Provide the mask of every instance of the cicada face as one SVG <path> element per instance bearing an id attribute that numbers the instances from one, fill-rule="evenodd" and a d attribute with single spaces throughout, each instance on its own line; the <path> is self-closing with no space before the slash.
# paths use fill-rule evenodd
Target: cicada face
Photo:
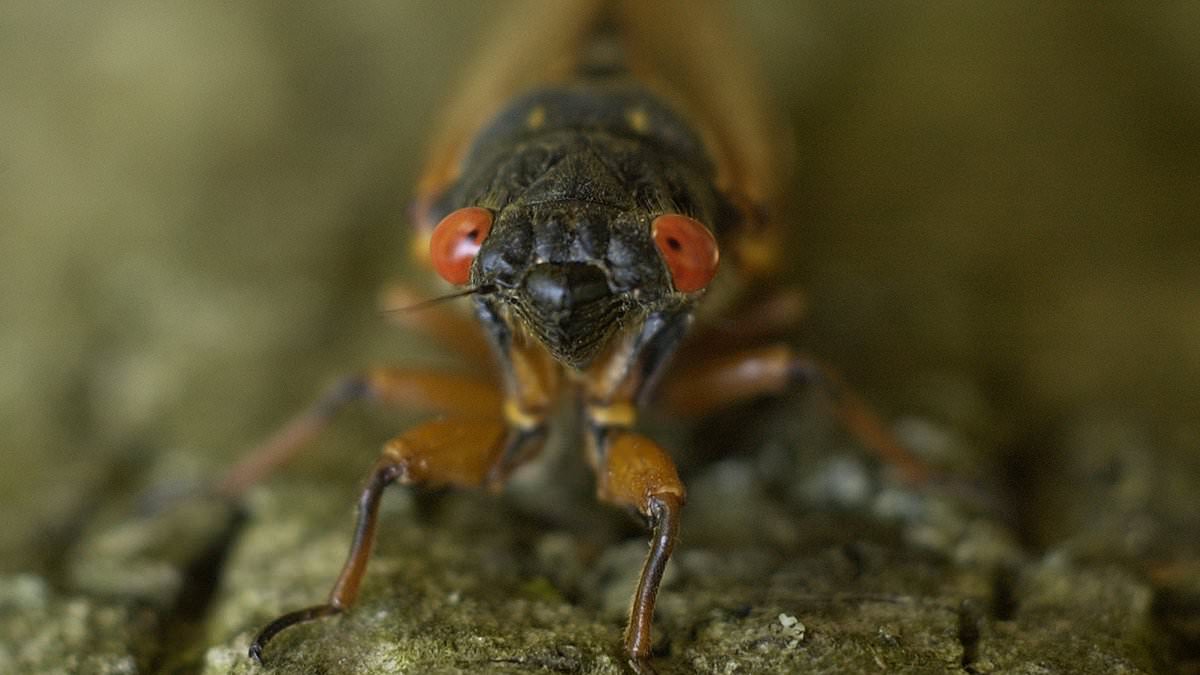
<path id="1" fill-rule="evenodd" d="M 578 368 L 588 364 L 618 329 L 636 322 L 637 317 L 663 302 L 673 291 L 648 234 L 648 220 L 642 214 L 578 200 L 563 200 L 509 206 L 500 213 L 490 237 L 483 243 L 473 275 L 473 285 L 495 288 L 494 298 L 506 311 L 509 323 L 519 323 L 522 330 L 540 340 L 551 354 L 564 363 Z"/>
<path id="2" fill-rule="evenodd" d="M 451 279 L 486 291 L 477 299 L 514 330 L 536 337 L 557 360 L 576 369 L 586 367 L 620 331 L 635 329 L 647 316 L 660 312 L 687 312 L 718 269 L 716 241 L 710 231 L 728 211 L 712 186 L 709 166 L 694 154 L 676 151 L 645 136 L 571 119 L 569 128 L 547 128 L 546 112 L 579 107 L 580 98 L 595 97 L 603 102 L 587 106 L 590 112 L 610 106 L 617 121 L 624 110 L 653 110 L 663 132 L 683 137 L 688 131 L 667 126 L 680 123 L 657 102 L 639 100 L 636 92 L 602 99 L 589 90 L 536 93 L 518 102 L 476 145 L 459 180 L 441 200 L 440 211 L 447 214 L 437 228 L 469 233 L 473 256 L 467 278 Z M 486 225 L 459 227 L 454 219 L 481 219 L 480 209 L 487 210 Z M 534 119 L 540 123 L 535 130 L 512 125 L 510 119 Z"/>

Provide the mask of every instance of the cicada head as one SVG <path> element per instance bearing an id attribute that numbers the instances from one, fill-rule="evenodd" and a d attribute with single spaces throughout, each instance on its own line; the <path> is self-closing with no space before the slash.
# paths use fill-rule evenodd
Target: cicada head
<path id="1" fill-rule="evenodd" d="M 538 338 L 557 359 L 576 368 L 586 366 L 617 331 L 670 293 L 669 281 L 655 259 L 654 247 L 640 231 L 646 228 L 635 215 L 587 202 L 563 201 L 507 209 L 500 213 L 493 233 L 483 245 L 473 272 L 472 283 L 496 288 L 495 296 L 523 331 Z"/>
<path id="2" fill-rule="evenodd" d="M 643 140 L 594 129 L 545 130 L 534 138 L 515 138 L 503 143 L 483 143 L 467 164 L 469 168 L 443 201 L 446 214 L 433 233 L 435 266 L 447 281 L 490 290 L 478 298 L 513 328 L 538 339 L 558 361 L 575 368 L 586 368 L 618 332 L 634 328 L 654 312 L 688 311 L 716 274 L 719 256 L 712 224 L 725 212 L 702 162 L 659 149 Z"/>

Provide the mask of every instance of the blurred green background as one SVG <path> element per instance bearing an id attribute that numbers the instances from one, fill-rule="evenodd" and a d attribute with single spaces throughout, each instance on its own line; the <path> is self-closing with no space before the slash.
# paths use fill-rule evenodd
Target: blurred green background
<path id="1" fill-rule="evenodd" d="M 377 361 L 447 361 L 385 326 L 375 311 L 376 290 L 406 273 L 406 209 L 427 136 L 440 104 L 503 4 L 420 0 L 325 3 L 110 0 L 96 3 L 24 2 L 0 2 L 0 458 L 0 572 L 48 565 L 71 538 L 68 525 L 116 490 L 133 489 L 158 452 L 192 452 L 202 466 L 221 466 L 310 399 L 331 377 Z M 968 381 L 995 423 L 987 439 L 1017 451 L 1071 417 L 1113 415 L 1136 420 L 1193 453 L 1200 443 L 1200 3 L 982 2 L 780 2 L 735 3 L 797 134 L 799 151 L 790 242 L 794 277 L 809 293 L 813 316 L 800 339 L 843 369 L 889 415 L 913 411 L 919 382 Z M 368 446 L 325 462 L 365 467 L 376 448 Z"/>

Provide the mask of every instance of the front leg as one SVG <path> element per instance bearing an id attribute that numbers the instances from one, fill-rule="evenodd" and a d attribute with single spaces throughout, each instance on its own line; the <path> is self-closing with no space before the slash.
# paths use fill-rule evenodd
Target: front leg
<path id="1" fill-rule="evenodd" d="M 383 490 L 392 483 L 425 487 L 482 487 L 512 443 L 525 443 L 528 439 L 524 434 L 515 433 L 499 420 L 477 420 L 456 418 L 429 422 L 418 426 L 389 442 L 372 470 L 360 497 L 354 537 L 345 563 L 325 603 L 285 614 L 272 621 L 257 634 L 249 649 L 249 656 L 261 664 L 265 647 L 280 632 L 293 625 L 335 615 L 347 610 L 356 601 L 376 535 L 379 505 Z"/>
<path id="2" fill-rule="evenodd" d="M 276 634 L 292 625 L 341 613 L 355 601 L 374 539 L 380 497 L 384 488 L 393 482 L 430 487 L 446 486 L 500 489 L 513 468 L 537 455 L 545 440 L 545 418 L 558 383 L 546 357 L 523 344 L 515 346 L 505 333 L 492 332 L 507 386 L 502 397 L 490 390 L 456 392 L 441 384 L 430 390 L 402 386 L 412 381 L 406 377 L 394 382 L 379 377 L 375 381 L 392 385 L 384 388 L 398 402 L 436 392 L 460 409 L 457 417 L 422 424 L 388 443 L 376 464 L 361 495 L 354 539 L 342 570 L 326 603 L 283 615 L 263 628 L 250 647 L 250 657 L 261 661 L 263 649 Z"/>
<path id="3" fill-rule="evenodd" d="M 597 426 L 596 419 L 611 420 L 633 412 L 631 406 L 590 407 L 588 415 L 593 424 L 591 455 L 597 471 L 597 492 L 599 500 L 619 506 L 632 508 L 646 518 L 652 533 L 649 550 L 632 602 L 623 642 L 629 665 L 636 673 L 654 673 L 650 661 L 652 640 L 651 631 L 656 599 L 666 566 L 676 542 L 686 492 L 672 460 L 663 448 L 648 438 L 620 426 Z"/>

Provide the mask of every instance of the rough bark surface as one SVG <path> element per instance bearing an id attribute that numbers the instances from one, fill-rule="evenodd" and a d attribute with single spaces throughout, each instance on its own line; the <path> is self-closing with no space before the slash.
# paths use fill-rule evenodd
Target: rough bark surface
<path id="1" fill-rule="evenodd" d="M 925 486 L 904 486 L 840 430 L 816 394 L 802 390 L 694 424 L 648 418 L 647 431 L 677 454 L 689 492 L 681 540 L 662 589 L 654 636 L 663 672 L 1200 673 L 1200 427 L 1195 416 L 1200 367 L 1200 189 L 1200 12 L 1197 4 L 737 2 L 797 130 L 799 154 L 789 254 L 812 315 L 794 341 L 840 367 L 908 443 L 947 477 Z M 140 496 L 185 488 L 215 474 L 338 375 L 380 362 L 458 367 L 449 356 L 384 327 L 372 299 L 390 278 L 422 278 L 407 269 L 406 207 L 426 136 L 459 68 L 502 5 L 425 1 L 324 3 L 119 0 L 101 3 L 5 3 L 0 28 L 0 673 L 258 673 L 244 654 L 252 634 L 277 614 L 322 600 L 348 547 L 357 490 L 382 442 L 414 419 L 352 410 L 295 465 L 233 506 L 187 498 L 150 513 Z M 566 435 L 504 495 L 386 493 L 377 551 L 359 605 L 348 615 L 286 631 L 266 651 L 273 672 L 620 673 L 620 627 L 647 542 L 640 522 L 596 504 L 578 450 Z"/>

